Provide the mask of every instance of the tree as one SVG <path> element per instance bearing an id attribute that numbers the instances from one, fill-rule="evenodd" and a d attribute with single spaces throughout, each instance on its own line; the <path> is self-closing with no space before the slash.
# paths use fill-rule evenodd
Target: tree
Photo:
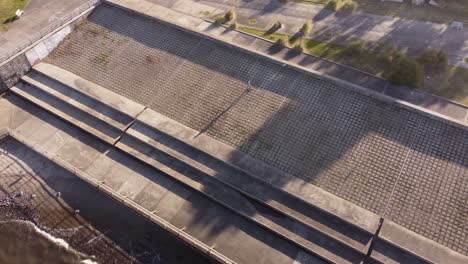
<path id="1" fill-rule="evenodd" d="M 308 34 L 306 33 L 310 33 L 311 29 L 311 25 L 310 22 L 305 22 L 301 28 L 300 31 L 302 34 L 303 35 Z"/>
<path id="2" fill-rule="evenodd" d="M 419 56 L 418 60 L 422 66 L 423 66 L 426 73 L 440 71 L 444 71 L 447 69 L 448 65 L 448 59 L 446 53 L 441 49 L 437 50 L 429 49 L 427 50 L 426 50 Z"/>
<path id="3" fill-rule="evenodd" d="M 233 10 L 228 10 L 230 11 L 226 12 L 224 19 L 225 17 L 225 21 L 230 21 L 234 19 L 235 18 L 235 14 Z"/>
<path id="4" fill-rule="evenodd" d="M 422 81 L 423 75 L 423 71 L 421 66 L 416 60 L 412 58 L 407 56 L 402 55 L 395 59 L 391 67 L 391 71 L 389 79 L 392 82 L 399 85 L 404 85 L 417 88 L 420 87 Z"/>

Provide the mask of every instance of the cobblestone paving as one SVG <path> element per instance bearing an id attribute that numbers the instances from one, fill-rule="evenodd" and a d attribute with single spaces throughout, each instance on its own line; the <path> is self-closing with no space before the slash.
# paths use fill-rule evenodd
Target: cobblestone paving
<path id="1" fill-rule="evenodd" d="M 468 132 L 430 120 L 425 119 L 422 123 L 414 142 L 389 205 L 386 217 L 414 231 L 465 254 L 468 252 Z"/>
<path id="2" fill-rule="evenodd" d="M 83 24 L 49 57 L 48 61 L 98 84 L 146 105 L 161 113 L 298 177 L 314 183 L 322 188 L 379 214 L 384 214 L 396 222 L 467 255 L 468 253 L 467 211 L 468 207 L 467 168 L 468 148 L 460 143 L 467 140 L 468 134 L 411 112 L 356 93 L 310 75 L 305 75 L 294 70 L 235 50 L 115 8 L 103 5 L 92 14 L 88 23 Z M 432 207 L 429 211 L 423 204 Z"/>

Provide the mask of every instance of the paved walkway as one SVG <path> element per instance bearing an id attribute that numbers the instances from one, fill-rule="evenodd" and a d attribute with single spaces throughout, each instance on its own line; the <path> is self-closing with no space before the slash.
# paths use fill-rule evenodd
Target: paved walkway
<path id="1" fill-rule="evenodd" d="M 32 0 L 25 9 L 24 15 L 11 26 L 7 32 L 0 32 L 0 59 L 4 57 L 5 55 L 14 52 L 30 38 L 41 30 L 53 24 L 61 18 L 67 15 L 75 9 L 89 1 L 87 0 L 69 0 L 65 1 L 61 0 Z"/>
<path id="2" fill-rule="evenodd" d="M 234 8 L 242 23 L 248 25 L 248 19 L 254 18 L 260 22 L 256 26 L 264 27 L 277 20 L 281 21 L 285 26 L 280 32 L 291 34 L 296 33 L 305 21 L 312 21 L 313 29 L 309 36 L 341 44 L 346 43 L 356 38 L 378 43 L 394 43 L 412 53 L 428 48 L 443 48 L 451 56 L 459 59 L 468 57 L 468 29 L 458 30 L 451 29 L 448 25 L 389 17 L 360 13 L 355 13 L 333 12 L 318 6 L 296 3 L 282 3 L 278 1 L 256 0 L 250 1 L 232 0 L 182 0 L 176 1 L 156 0 L 151 1 L 176 10 L 192 14 L 199 10 L 196 3 L 226 11 Z M 201 17 L 203 11 L 211 11 L 207 9 L 197 13 Z M 459 64 L 462 68 L 466 64 Z M 450 61 L 456 62 L 456 59 Z"/>
<path id="3" fill-rule="evenodd" d="M 468 150 L 465 130 L 451 126 L 416 112 L 357 93 L 325 78 L 301 73 L 293 69 L 224 45 L 124 11 L 104 5 L 95 11 L 86 25 L 82 27 L 57 49 L 48 61 L 89 80 L 148 106 L 158 112 L 295 176 L 314 183 L 320 187 L 462 253 L 467 254 L 466 205 L 466 181 Z M 181 23 L 191 23 L 191 18 L 176 16 L 169 11 L 147 8 L 151 14 L 170 17 Z M 228 31 L 223 37 L 227 39 L 234 37 Z M 292 184 L 286 180 L 284 184 Z"/>

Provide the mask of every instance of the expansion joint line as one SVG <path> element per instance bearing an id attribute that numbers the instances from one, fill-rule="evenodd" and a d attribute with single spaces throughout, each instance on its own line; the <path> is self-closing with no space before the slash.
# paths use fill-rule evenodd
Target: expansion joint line
<path id="1" fill-rule="evenodd" d="M 415 131 L 408 150 L 405 157 L 404 161 L 401 167 L 398 175 L 391 192 L 389 198 L 387 199 L 387 203 L 385 206 L 384 212 L 382 214 L 383 219 L 386 215 L 390 202 L 393 197 L 395 191 L 400 179 L 407 162 L 410 154 L 412 150 L 414 142 L 416 141 L 416 137 L 418 134 L 422 123 L 422 119 L 420 119 L 418 123 L 418 125 Z"/>
<path id="2" fill-rule="evenodd" d="M 124 129 L 121 135 L 117 137 L 117 138 L 112 145 L 112 146 L 116 146 L 116 145 L 122 138 L 125 134 L 127 134 L 128 129 L 137 121 L 139 116 L 149 107 L 145 106 L 133 119 Z"/>
<path id="3" fill-rule="evenodd" d="M 400 178 L 406 165 L 409 155 L 412 150 L 413 145 L 416 140 L 416 137 L 419 132 L 422 123 L 422 119 L 420 119 L 418 123 L 418 125 L 412 137 L 410 145 L 396 180 L 386 204 L 385 207 L 384 211 L 381 216 L 379 222 L 378 227 L 375 233 L 371 239 L 370 245 L 364 261 L 364 264 L 368 264 L 371 259 L 371 255 L 374 249 L 375 244 L 379 236 L 381 228 L 385 219 L 384 217 L 385 217 L 390 202 L 393 196 Z"/>

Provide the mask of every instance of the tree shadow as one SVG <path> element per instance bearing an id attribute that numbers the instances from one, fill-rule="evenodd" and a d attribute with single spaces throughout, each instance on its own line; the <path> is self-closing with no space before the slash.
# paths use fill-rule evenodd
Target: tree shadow
<path id="1" fill-rule="evenodd" d="M 259 165 L 253 168 L 254 175 L 266 174 L 261 168 L 275 168 L 281 170 L 278 177 L 269 179 L 280 187 L 287 187 L 299 182 L 297 189 L 312 184 L 380 215 L 387 211 L 390 200 L 411 195 L 410 191 L 393 192 L 401 178 L 411 177 L 403 169 L 416 167 L 423 171 L 427 160 L 434 159 L 442 163 L 441 167 L 426 171 L 421 181 L 435 180 L 438 173 L 444 173 L 442 169 L 454 163 L 466 172 L 468 154 L 456 146 L 468 136 L 462 129 L 450 126 L 384 99 L 378 100 L 367 95 L 368 91 L 358 88 L 352 88 L 337 81 L 302 72 L 203 38 L 197 38 L 190 34 L 148 19 L 130 15 L 126 12 L 103 4 L 89 18 L 89 22 L 108 29 L 133 41 L 125 51 L 131 52 L 131 45 L 142 45 L 146 48 L 157 52 L 164 64 L 155 65 L 156 70 L 171 68 L 170 72 L 158 72 L 156 85 L 146 87 L 157 91 L 146 102 L 149 107 L 198 131 L 207 127 L 206 134 L 256 159 Z M 166 165 L 176 169 L 197 181 L 205 181 L 201 174 L 175 161 L 171 161 Z M 211 216 L 215 213 L 208 212 L 209 219 L 203 218 L 204 213 L 196 214 L 200 219 L 192 219 L 196 223 L 217 221 Z M 252 216 L 262 213 L 249 200 L 246 212 Z M 250 84 L 256 90 L 232 104 Z M 227 159 L 229 163 L 239 164 L 239 157 L 234 150 Z M 215 234 L 227 227 L 218 222 L 212 229 Z M 92 68 L 76 74 L 87 74 L 91 79 L 95 74 Z M 205 192 L 217 193 L 217 189 L 207 184 Z M 340 76 L 353 73 L 349 71 L 336 73 Z M 103 83 L 106 88 L 113 89 L 111 85 Z M 441 187 L 434 183 L 434 191 Z M 126 84 L 113 82 L 115 86 Z M 415 184 L 412 188 L 419 189 L 419 185 Z M 108 80 L 112 80 L 113 76 L 107 75 Z M 58 66 L 67 67 L 66 62 Z M 416 141 L 427 137 L 427 141 Z M 208 100 L 201 99 L 214 95 Z M 156 154 L 155 158 L 164 157 Z M 403 203 L 403 207 L 411 206 Z"/>

